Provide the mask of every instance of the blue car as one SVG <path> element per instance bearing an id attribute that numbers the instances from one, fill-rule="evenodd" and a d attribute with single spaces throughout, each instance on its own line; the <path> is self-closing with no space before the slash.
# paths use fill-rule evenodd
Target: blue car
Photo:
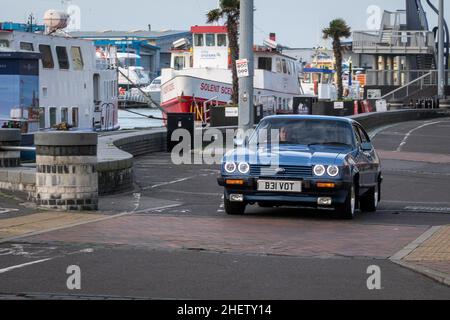
<path id="1" fill-rule="evenodd" d="M 218 183 L 225 188 L 224 197 L 225 211 L 231 215 L 244 215 L 247 205 L 257 204 L 261 207 L 295 206 L 333 209 L 344 219 L 353 219 L 357 209 L 370 212 L 376 211 L 381 195 L 382 174 L 380 160 L 368 134 L 358 122 L 348 118 L 317 116 L 275 116 L 264 118 L 251 136 L 243 140 L 240 146 L 229 152 L 224 157 Z"/>

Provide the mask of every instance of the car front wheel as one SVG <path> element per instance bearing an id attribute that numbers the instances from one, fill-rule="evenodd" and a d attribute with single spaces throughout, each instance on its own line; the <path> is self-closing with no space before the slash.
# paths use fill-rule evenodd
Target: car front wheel
<path id="1" fill-rule="evenodd" d="M 341 218 L 350 220 L 354 218 L 355 216 L 357 204 L 357 200 L 356 191 L 354 184 L 352 184 L 348 195 L 346 200 L 344 204 L 338 207 L 337 210 L 338 213 Z"/>
<path id="2" fill-rule="evenodd" d="M 245 203 L 231 202 L 231 201 L 226 199 L 226 197 L 224 198 L 224 202 L 225 212 L 229 215 L 245 215 L 246 205 Z"/>

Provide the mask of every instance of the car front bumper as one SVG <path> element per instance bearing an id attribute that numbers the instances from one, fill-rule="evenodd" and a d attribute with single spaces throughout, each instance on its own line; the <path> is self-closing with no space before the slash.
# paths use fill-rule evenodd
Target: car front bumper
<path id="1" fill-rule="evenodd" d="M 231 195 L 242 195 L 243 202 L 248 203 L 269 203 L 273 205 L 289 205 L 315 207 L 332 207 L 338 205 L 344 204 L 348 196 L 352 183 L 341 180 L 313 179 L 289 179 L 289 181 L 302 181 L 302 193 L 274 192 L 258 191 L 258 178 L 246 178 L 244 179 L 236 177 L 219 177 L 218 180 L 219 185 L 225 188 L 225 196 L 228 201 Z M 335 188 L 317 188 L 317 182 L 326 183 L 334 183 Z M 228 185 L 225 180 L 234 180 L 243 180 L 245 184 L 239 185 Z M 319 200 L 324 198 L 331 200 L 331 204 L 325 205 L 319 204 Z"/>

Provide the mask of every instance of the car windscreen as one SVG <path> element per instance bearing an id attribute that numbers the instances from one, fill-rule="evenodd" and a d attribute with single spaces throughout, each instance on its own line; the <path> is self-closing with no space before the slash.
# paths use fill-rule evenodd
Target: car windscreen
<path id="1" fill-rule="evenodd" d="M 268 119 L 262 121 L 258 127 L 257 130 L 250 140 L 250 144 L 271 144 L 278 140 L 280 144 L 299 145 L 311 146 L 312 145 L 320 145 L 353 146 L 354 142 L 351 125 L 343 121 L 312 119 Z"/>

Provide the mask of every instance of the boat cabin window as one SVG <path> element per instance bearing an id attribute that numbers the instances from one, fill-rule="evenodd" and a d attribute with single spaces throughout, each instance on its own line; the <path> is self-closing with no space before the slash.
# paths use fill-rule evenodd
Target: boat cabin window
<path id="1" fill-rule="evenodd" d="M 177 70 L 183 70 L 185 67 L 185 57 L 183 56 L 178 56 L 174 57 L 174 69 Z"/>
<path id="2" fill-rule="evenodd" d="M 71 47 L 71 50 L 72 62 L 74 70 L 83 70 L 84 66 L 83 57 L 82 58 L 81 48 L 79 47 Z"/>
<path id="3" fill-rule="evenodd" d="M 33 52 L 34 50 L 34 48 L 33 43 L 25 42 L 20 42 L 20 50 L 29 51 Z"/>
<path id="4" fill-rule="evenodd" d="M 307 73 L 304 73 L 303 75 L 302 82 L 305 83 L 310 83 L 311 81 L 311 74 Z"/>
<path id="5" fill-rule="evenodd" d="M 285 58 L 284 60 L 283 58 L 282 63 L 283 73 L 286 74 L 287 72 L 287 66 Z"/>
<path id="6" fill-rule="evenodd" d="M 67 51 L 68 50 L 64 47 L 57 46 L 56 49 L 57 56 L 60 70 L 61 69 L 68 70 L 69 68 L 69 61 Z"/>
<path id="7" fill-rule="evenodd" d="M 206 34 L 206 46 L 211 47 L 216 45 L 215 42 L 215 34 Z"/>
<path id="8" fill-rule="evenodd" d="M 227 45 L 227 35 L 225 34 L 218 34 L 217 37 L 217 46 L 222 47 L 226 47 Z"/>
<path id="9" fill-rule="evenodd" d="M 80 111 L 78 111 L 79 109 L 74 107 L 73 109 L 72 107 L 72 126 L 75 128 L 77 128 L 79 124 L 79 117 L 78 113 Z"/>
<path id="10" fill-rule="evenodd" d="M 54 62 L 51 50 L 51 47 L 48 45 L 39 45 L 39 51 L 42 55 L 42 60 L 43 68 L 52 69 L 54 68 Z"/>
<path id="11" fill-rule="evenodd" d="M 56 115 L 56 111 L 57 111 L 55 107 L 50 107 L 52 108 L 49 108 L 50 127 L 53 128 L 56 124 L 57 120 Z"/>
<path id="12" fill-rule="evenodd" d="M 276 60 L 276 72 L 278 73 L 282 73 L 282 65 L 281 60 L 282 59 L 278 58 Z"/>
<path id="13" fill-rule="evenodd" d="M 270 71 L 272 71 L 272 58 L 270 57 L 259 57 L 258 60 L 258 69 Z"/>
<path id="14" fill-rule="evenodd" d="M 202 34 L 195 34 L 194 38 L 195 42 L 194 41 L 195 46 L 200 46 L 198 47 L 204 46 L 204 35 Z"/>
<path id="15" fill-rule="evenodd" d="M 68 123 L 68 108 L 61 108 L 61 123 Z"/>
<path id="16" fill-rule="evenodd" d="M 45 108 L 41 107 L 40 109 L 39 107 L 39 128 L 41 129 L 45 129 Z"/>
<path id="17" fill-rule="evenodd" d="M 0 39 L 0 48 L 8 48 L 9 46 L 9 40 Z"/>

